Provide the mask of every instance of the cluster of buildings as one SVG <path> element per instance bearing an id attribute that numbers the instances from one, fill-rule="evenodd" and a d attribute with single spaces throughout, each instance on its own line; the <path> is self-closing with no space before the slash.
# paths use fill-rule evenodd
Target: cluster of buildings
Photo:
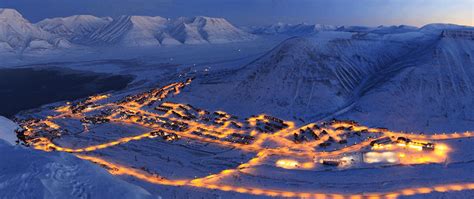
<path id="1" fill-rule="evenodd" d="M 31 143 L 35 143 L 35 140 L 40 137 L 47 138 L 51 140 L 59 137 L 68 132 L 66 129 L 61 129 L 58 125 L 47 120 L 33 119 L 29 119 L 27 120 L 22 120 L 18 122 L 20 124 L 20 128 L 16 130 L 17 137 L 19 141 L 19 143 L 27 145 Z"/>
<path id="2" fill-rule="evenodd" d="M 321 142 L 317 145 L 324 148 L 330 146 L 334 143 L 341 144 L 347 144 L 349 138 L 356 137 L 363 139 L 363 134 L 368 132 L 367 130 L 357 131 L 353 130 L 353 126 L 356 126 L 356 123 L 352 121 L 342 121 L 334 120 L 329 122 L 325 122 L 318 125 L 317 124 L 313 124 L 299 129 L 299 131 L 294 133 L 292 138 L 295 143 L 312 142 L 319 141 L 317 142 Z M 342 123 L 347 124 L 340 126 L 336 124 Z"/>
<path id="3" fill-rule="evenodd" d="M 156 88 L 150 90 L 146 92 L 141 93 L 134 95 L 126 96 L 119 104 L 135 105 L 139 107 L 146 106 L 150 106 L 154 105 L 157 101 L 160 101 L 167 97 L 170 93 L 177 94 L 181 91 L 179 90 L 185 87 L 185 86 L 190 84 L 192 80 L 192 78 L 188 78 L 185 82 L 178 82 L 167 85 L 158 89 Z"/>
<path id="4" fill-rule="evenodd" d="M 175 141 L 180 139 L 181 137 L 178 135 L 174 133 L 162 131 L 163 130 L 157 130 L 159 131 L 154 131 L 150 133 L 150 138 L 153 138 L 160 137 L 164 140 L 169 141 Z"/>
<path id="5" fill-rule="evenodd" d="M 90 117 L 85 117 L 80 120 L 83 124 L 101 124 L 110 122 L 110 119 L 106 118 L 108 117 L 100 116 L 94 116 Z"/>
<path id="6" fill-rule="evenodd" d="M 256 130 L 262 133 L 269 133 L 271 134 L 287 128 L 290 126 L 284 121 L 278 118 L 271 116 L 265 115 L 261 115 L 259 116 L 253 116 L 247 119 L 247 121 L 251 120 L 255 121 L 255 126 Z"/>
<path id="7" fill-rule="evenodd" d="M 370 145 L 375 149 L 382 149 L 390 147 L 388 146 L 396 145 L 400 147 L 403 147 L 417 149 L 420 151 L 431 151 L 435 150 L 435 144 L 430 142 L 428 142 L 414 141 L 408 138 L 404 137 L 393 138 L 391 137 L 382 137 L 371 142 Z"/>

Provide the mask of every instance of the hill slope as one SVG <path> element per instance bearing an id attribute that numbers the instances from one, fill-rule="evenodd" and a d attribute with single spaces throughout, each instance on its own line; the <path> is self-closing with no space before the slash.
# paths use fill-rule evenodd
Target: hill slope
<path id="1" fill-rule="evenodd" d="M 314 36 L 305 38 L 297 37 L 286 40 L 265 55 L 236 71 L 213 75 L 202 80 L 201 85 L 196 86 L 196 93 L 213 93 L 221 91 L 217 94 L 198 94 L 205 100 L 197 100 L 198 103 L 210 102 L 220 108 L 242 115 L 249 115 L 263 112 L 275 115 L 311 119 L 317 119 L 340 109 L 352 103 L 359 95 L 366 81 L 380 72 L 397 66 L 391 65 L 396 60 L 417 49 L 416 42 L 409 46 L 404 42 L 398 41 L 402 36 L 385 37 L 374 35 L 365 36 L 361 38 L 356 34 L 344 32 L 320 32 Z M 224 89 L 219 87 L 228 87 Z"/>
<path id="2" fill-rule="evenodd" d="M 416 59 L 412 67 L 407 68 L 384 84 L 374 88 L 360 99 L 354 111 L 343 116 L 360 120 L 370 123 L 385 126 L 396 129 L 411 129 L 421 131 L 450 131 L 471 130 L 474 123 L 474 88 L 474 41 L 470 38 L 456 38 L 442 37 L 432 47 Z"/>
<path id="3" fill-rule="evenodd" d="M 443 32 L 443 28 L 430 31 L 411 31 L 393 34 L 334 32 L 322 32 L 310 37 L 296 37 L 287 40 L 260 58 L 237 70 L 204 76 L 202 80 L 196 79 L 189 97 L 178 95 L 177 99 L 211 109 L 222 109 L 241 116 L 265 113 L 289 119 L 299 119 L 303 122 L 338 117 L 345 119 L 353 119 L 376 126 L 385 126 L 395 129 L 409 129 L 432 130 L 436 129 L 461 130 L 473 125 L 474 115 L 470 110 L 474 110 L 473 91 L 473 72 L 474 32 L 461 26 L 460 32 Z"/>

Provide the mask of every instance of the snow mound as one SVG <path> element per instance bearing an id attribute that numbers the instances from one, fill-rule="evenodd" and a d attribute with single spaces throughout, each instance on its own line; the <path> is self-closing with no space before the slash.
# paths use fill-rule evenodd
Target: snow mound
<path id="1" fill-rule="evenodd" d="M 8 44 L 10 43 L 4 42 L 0 42 L 0 52 L 14 52 L 14 49 Z"/>
<path id="2" fill-rule="evenodd" d="M 91 163 L 84 161 L 65 153 L 46 153 L 22 148 L 18 146 L 10 146 L 5 144 L 0 141 L 0 152 L 1 156 L 0 167 L 0 198 L 104 198 L 158 198 L 153 196 L 145 190 L 111 175 L 103 169 Z"/>
<path id="3" fill-rule="evenodd" d="M 14 145 L 16 140 L 17 140 L 15 130 L 20 127 L 17 124 L 10 120 L 2 116 L 0 116 L 0 140 L 3 140 L 9 143 L 10 144 Z"/>
<path id="4" fill-rule="evenodd" d="M 52 49 L 54 46 L 46 41 L 42 40 L 34 40 L 29 43 L 28 48 L 34 50 L 41 50 Z"/>

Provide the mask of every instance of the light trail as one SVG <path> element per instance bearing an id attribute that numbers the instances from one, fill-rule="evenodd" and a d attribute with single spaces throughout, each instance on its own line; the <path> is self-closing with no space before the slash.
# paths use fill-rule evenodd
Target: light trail
<path id="1" fill-rule="evenodd" d="M 207 183 L 206 180 L 218 177 L 220 175 L 230 175 L 234 173 L 234 170 L 223 170 L 220 174 L 212 175 L 201 178 L 190 180 L 191 179 L 169 180 L 155 174 L 149 174 L 135 169 L 112 163 L 100 158 L 82 155 L 75 155 L 79 158 L 90 161 L 103 166 L 113 175 L 128 175 L 147 182 L 160 185 L 175 186 L 185 186 L 217 190 L 228 192 L 235 192 L 244 194 L 259 195 L 275 197 L 290 197 L 313 198 L 339 198 L 343 199 L 364 198 L 376 199 L 389 198 L 396 198 L 400 196 L 409 196 L 417 194 L 427 194 L 437 192 L 444 192 L 457 191 L 474 190 L 474 183 L 463 183 L 447 184 L 423 187 L 411 188 L 406 188 L 392 191 L 382 192 L 369 192 L 361 194 L 344 194 L 315 192 L 305 192 L 270 189 L 264 189 L 252 187 L 226 185 L 211 183 Z"/>
<path id="2" fill-rule="evenodd" d="M 64 147 L 59 146 L 51 142 L 49 139 L 45 138 L 38 138 L 39 142 L 35 143 L 33 146 L 36 150 L 50 151 L 54 150 L 59 151 L 73 153 L 89 152 L 98 150 L 103 149 L 114 146 L 130 142 L 130 141 L 139 140 L 150 137 L 151 136 L 150 132 L 139 135 L 130 137 L 121 138 L 117 140 L 97 145 L 90 146 L 82 148 L 75 149 Z"/>

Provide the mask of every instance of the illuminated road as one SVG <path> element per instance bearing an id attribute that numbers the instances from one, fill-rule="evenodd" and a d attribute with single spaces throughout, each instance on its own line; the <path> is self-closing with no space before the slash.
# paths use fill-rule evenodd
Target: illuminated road
<path id="1" fill-rule="evenodd" d="M 67 105 L 56 108 L 57 115 L 49 116 L 42 120 L 25 122 L 22 126 L 25 130 L 24 134 L 26 138 L 22 141 L 38 150 L 49 151 L 59 151 L 73 153 L 79 158 L 93 162 L 104 167 L 113 175 L 125 175 L 134 177 L 150 183 L 172 186 L 186 186 L 257 195 L 288 197 L 319 198 L 393 198 L 417 194 L 425 194 L 433 192 L 443 192 L 469 190 L 474 189 L 474 183 L 454 184 L 396 190 L 380 193 L 368 193 L 351 195 L 332 193 L 314 193 L 228 185 L 220 183 L 220 179 L 233 175 L 238 175 L 240 170 L 251 168 L 264 163 L 270 156 L 299 157 L 309 160 L 303 163 L 289 159 L 282 159 L 276 162 L 276 166 L 288 169 L 313 169 L 317 163 L 312 160 L 328 161 L 323 158 L 330 158 L 343 161 L 345 157 L 337 159 L 337 157 L 349 153 L 374 151 L 366 154 L 375 162 L 380 161 L 396 162 L 400 164 L 413 164 L 440 163 L 446 160 L 450 149 L 448 145 L 438 143 L 433 150 L 425 151 L 424 147 L 428 141 L 455 139 L 474 137 L 474 132 L 427 135 L 391 131 L 386 129 L 372 128 L 349 121 L 333 121 L 329 123 L 320 124 L 312 123 L 297 127 L 294 122 L 282 120 L 262 114 L 248 118 L 245 122 L 237 121 L 230 115 L 222 111 L 215 112 L 213 123 L 203 119 L 211 115 L 204 110 L 194 108 L 190 105 L 166 102 L 160 102 L 171 95 L 177 95 L 191 80 L 184 82 L 173 83 L 164 87 L 128 97 L 123 101 L 99 104 L 102 101 L 108 99 L 109 95 L 93 96 L 78 105 Z M 190 179 L 170 180 L 155 174 L 113 163 L 104 159 L 83 154 L 85 152 L 90 152 L 144 139 L 152 139 L 159 135 L 164 136 L 168 139 L 175 139 L 182 137 L 207 143 L 212 143 L 225 147 L 231 147 L 241 151 L 256 153 L 255 157 L 233 169 L 229 169 L 200 178 Z M 86 113 L 111 108 L 113 113 L 101 117 L 93 118 L 97 121 L 105 121 L 118 124 L 131 124 L 148 128 L 153 130 L 142 134 L 123 138 L 104 143 L 80 148 L 69 148 L 56 145 L 51 139 L 62 136 L 57 131 L 62 128 L 54 121 L 63 118 L 84 119 Z M 321 150 L 321 146 L 328 142 L 339 143 L 346 143 L 348 134 L 353 135 L 366 136 L 364 141 L 358 142 L 352 142 L 330 150 Z M 372 146 L 374 140 L 400 138 L 416 140 L 416 142 L 408 141 L 404 143 L 391 143 Z M 161 105 L 156 109 L 164 113 L 147 110 L 156 103 Z M 50 132 L 56 132 L 56 137 L 38 133 L 46 130 Z M 307 130 L 315 139 L 302 136 Z M 237 137 L 237 141 L 228 141 L 232 136 Z"/>

